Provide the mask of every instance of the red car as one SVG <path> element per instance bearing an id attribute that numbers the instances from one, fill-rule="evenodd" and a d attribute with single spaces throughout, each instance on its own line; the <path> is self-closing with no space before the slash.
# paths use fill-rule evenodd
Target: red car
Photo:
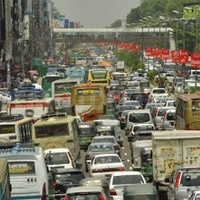
<path id="1" fill-rule="evenodd" d="M 119 91 L 109 91 L 108 95 L 106 95 L 110 98 L 113 98 L 114 100 L 119 101 L 121 97 L 121 95 Z"/>

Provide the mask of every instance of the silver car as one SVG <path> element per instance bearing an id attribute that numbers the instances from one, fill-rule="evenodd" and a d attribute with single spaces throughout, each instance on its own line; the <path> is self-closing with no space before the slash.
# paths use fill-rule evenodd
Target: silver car
<path id="1" fill-rule="evenodd" d="M 173 171 L 170 178 L 167 178 L 166 177 L 165 182 L 169 182 L 169 185 L 167 191 L 167 195 L 169 200 L 176 200 L 174 199 L 182 200 L 189 199 L 190 194 L 191 196 L 191 191 L 198 188 L 200 185 L 200 168 L 199 166 L 195 166 L 191 167 L 192 166 L 188 167 L 179 167 Z"/>
<path id="2" fill-rule="evenodd" d="M 158 108 L 154 110 L 152 114 L 153 116 L 153 122 L 156 129 L 160 129 L 162 128 L 164 116 L 167 110 L 171 110 L 176 108 L 172 107 L 158 107 Z"/>

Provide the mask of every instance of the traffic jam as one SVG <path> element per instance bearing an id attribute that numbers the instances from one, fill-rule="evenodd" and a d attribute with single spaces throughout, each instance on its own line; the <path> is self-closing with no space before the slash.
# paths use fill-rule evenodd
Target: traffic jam
<path id="1" fill-rule="evenodd" d="M 0 195 L 2 200 L 14 199 L 19 200 L 23 199 L 58 200 L 148 200 L 196 200 L 200 198 L 200 156 L 200 136 L 199 132 L 200 100 L 200 93 L 194 90 L 194 86 L 198 86 L 197 76 L 199 70 L 183 71 L 188 74 L 183 78 L 173 63 L 160 63 L 154 60 L 147 60 L 144 54 L 143 63 L 144 68 L 133 71 L 128 70 L 123 60 L 118 60 L 110 49 L 104 49 L 103 53 L 98 55 L 93 52 L 94 47 L 88 45 L 86 49 L 97 56 L 88 58 L 68 51 L 69 61 L 73 65 L 68 67 L 55 63 L 49 63 L 46 73 L 33 79 L 33 75 L 38 75 L 35 71 L 31 71 L 28 78 L 23 80 L 13 92 L 8 97 L 3 103 L 0 119 L 0 139 L 1 143 L 0 150 Z M 153 74 L 146 73 L 151 67 Z M 149 54 L 149 48 L 145 53 Z"/>

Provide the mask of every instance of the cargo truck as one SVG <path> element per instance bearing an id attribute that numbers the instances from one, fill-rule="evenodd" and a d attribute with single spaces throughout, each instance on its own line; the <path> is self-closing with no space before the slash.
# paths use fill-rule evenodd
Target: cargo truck
<path id="1" fill-rule="evenodd" d="M 169 177 L 174 169 L 179 166 L 195 166 L 200 165 L 200 131 L 186 130 L 176 130 L 172 131 L 160 131 L 152 133 L 152 148 L 153 170 L 153 181 L 159 192 L 161 194 L 165 193 L 167 189 L 168 183 L 165 183 L 165 178 Z"/>

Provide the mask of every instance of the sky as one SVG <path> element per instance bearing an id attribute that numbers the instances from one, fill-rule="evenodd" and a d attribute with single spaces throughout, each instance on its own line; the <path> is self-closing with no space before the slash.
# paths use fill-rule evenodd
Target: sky
<path id="1" fill-rule="evenodd" d="M 130 13 L 131 9 L 140 5 L 140 0 L 53 0 L 55 6 L 62 15 L 66 15 L 64 16 L 71 21 L 80 21 L 80 24 L 84 26 L 84 28 L 101 28 L 109 26 L 114 22 L 119 19 L 121 20 L 125 20 L 127 15 Z"/>

